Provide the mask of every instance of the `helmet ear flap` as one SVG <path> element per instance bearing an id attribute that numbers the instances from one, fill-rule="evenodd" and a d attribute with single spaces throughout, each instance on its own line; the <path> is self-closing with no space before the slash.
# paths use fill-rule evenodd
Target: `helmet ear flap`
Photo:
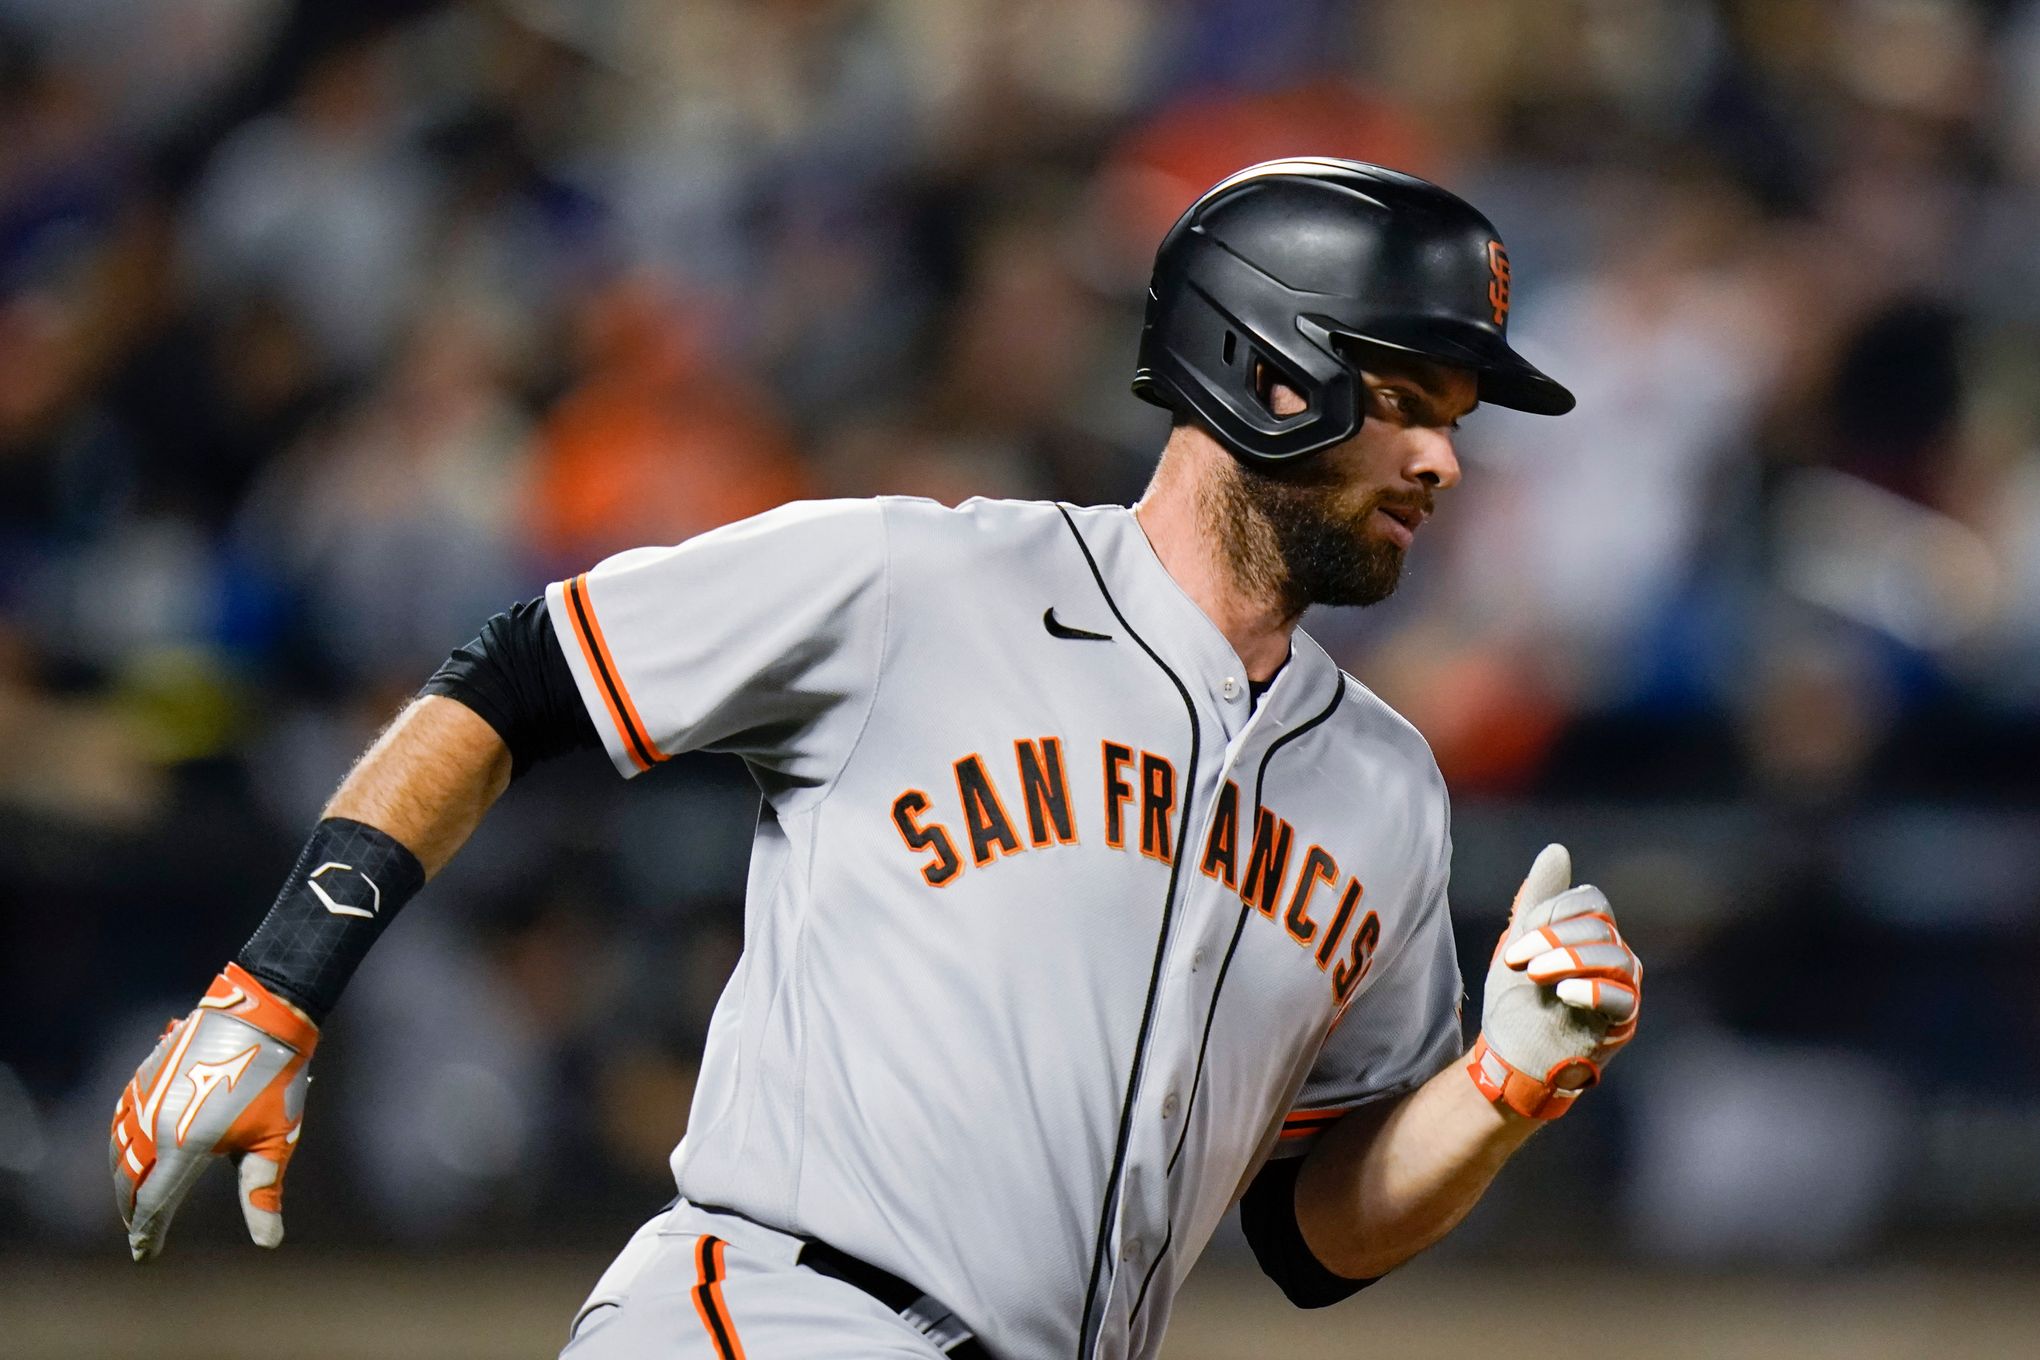
<path id="1" fill-rule="evenodd" d="M 1195 416 L 1238 456 L 1248 461 L 1274 463 L 1305 455 L 1349 438 L 1356 426 L 1355 377 L 1347 360 L 1330 348 L 1330 332 L 1303 313 L 1305 298 L 1196 232 L 1189 232 L 1171 252 L 1170 276 L 1151 289 L 1134 390 L 1145 399 Z M 1297 392 L 1306 403 L 1303 411 L 1276 416 L 1268 388 L 1257 382 L 1257 368 Z"/>
<path id="2" fill-rule="evenodd" d="M 1242 357 L 1237 331 L 1227 328 L 1223 343 L 1223 362 L 1228 369 L 1241 369 L 1240 377 L 1249 396 L 1270 418 L 1279 422 L 1293 418 L 1297 413 L 1286 416 L 1276 411 L 1273 396 L 1273 389 L 1277 380 L 1276 370 L 1255 346 L 1248 344 Z"/>
<path id="3" fill-rule="evenodd" d="M 1296 355 L 1286 355 L 1255 343 L 1246 347 L 1241 377 L 1245 392 L 1257 408 L 1266 415 L 1276 433 L 1305 430 L 1344 418 L 1343 393 L 1357 392 L 1361 381 L 1349 355 L 1335 347 L 1319 346 L 1338 356 L 1336 365 L 1321 372 L 1299 369 Z M 1277 409 L 1274 390 L 1279 383 L 1303 402 L 1300 408 L 1285 412 Z M 1354 404 L 1351 427 L 1325 442 L 1341 442 L 1356 432 L 1362 413 L 1359 404 Z"/>

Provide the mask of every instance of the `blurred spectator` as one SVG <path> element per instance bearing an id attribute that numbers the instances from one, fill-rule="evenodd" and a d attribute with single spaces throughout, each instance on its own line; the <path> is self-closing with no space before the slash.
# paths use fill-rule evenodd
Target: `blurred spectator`
<path id="1" fill-rule="evenodd" d="M 527 581 L 520 514 L 528 478 L 529 423 L 507 388 L 512 357 L 504 352 L 505 336 L 480 309 L 450 302 L 419 318 L 393 363 L 359 401 L 309 433 L 274 469 L 249 500 L 243 529 L 269 574 L 300 603 L 308 644 L 322 666 L 352 685 L 405 685 L 492 612 L 506 606 Z"/>
<path id="2" fill-rule="evenodd" d="M 592 296 L 581 309 L 576 335 L 580 378 L 557 404 L 546 422 L 529 501 L 539 560 L 564 570 L 640 544 L 674 542 L 803 495 L 806 479 L 768 392 L 749 380 L 704 315 L 686 312 L 657 282 L 631 277 Z"/>
<path id="3" fill-rule="evenodd" d="M 287 108 L 247 123 L 221 146 L 191 203 L 185 250 L 193 288 L 230 299 L 253 285 L 287 302 L 327 363 L 353 376 L 386 359 L 424 280 L 425 253 L 439 194 L 438 182 L 408 140 L 390 40 L 361 41 L 328 54 L 315 64 Z"/>

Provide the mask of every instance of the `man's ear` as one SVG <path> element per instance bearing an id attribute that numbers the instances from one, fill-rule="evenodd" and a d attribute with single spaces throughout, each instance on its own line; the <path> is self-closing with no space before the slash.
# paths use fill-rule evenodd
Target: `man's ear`
<path id="1" fill-rule="evenodd" d="M 1285 418 L 1302 413 L 1308 409 L 1308 402 L 1295 390 L 1275 377 L 1272 369 L 1263 361 L 1255 359 L 1253 367 L 1253 388 L 1256 396 L 1265 409 L 1278 418 Z"/>

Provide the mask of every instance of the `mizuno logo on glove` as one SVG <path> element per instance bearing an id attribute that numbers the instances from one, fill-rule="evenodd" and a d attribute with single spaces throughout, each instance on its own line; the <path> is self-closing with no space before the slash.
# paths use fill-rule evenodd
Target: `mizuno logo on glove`
<path id="1" fill-rule="evenodd" d="M 259 1045 L 251 1045 L 237 1055 L 220 1063 L 193 1062 L 187 1070 L 186 1075 L 192 1087 L 192 1095 L 177 1123 L 175 1138 L 177 1145 L 182 1146 L 193 1121 L 218 1086 L 223 1083 L 230 1091 L 260 1051 Z"/>

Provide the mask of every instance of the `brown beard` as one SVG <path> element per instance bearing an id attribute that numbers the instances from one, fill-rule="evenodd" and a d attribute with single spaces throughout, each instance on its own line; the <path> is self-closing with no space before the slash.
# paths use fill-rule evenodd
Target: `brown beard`
<path id="1" fill-rule="evenodd" d="M 1373 536 L 1365 526 L 1383 497 L 1371 496 L 1356 515 L 1339 507 L 1339 486 L 1315 475 L 1308 460 L 1298 468 L 1262 469 L 1236 459 L 1225 459 L 1207 486 L 1201 509 L 1205 529 L 1220 544 L 1237 583 L 1251 594 L 1276 598 L 1285 614 L 1295 618 L 1310 604 L 1367 606 L 1389 598 L 1399 583 L 1404 554 L 1399 544 Z"/>

